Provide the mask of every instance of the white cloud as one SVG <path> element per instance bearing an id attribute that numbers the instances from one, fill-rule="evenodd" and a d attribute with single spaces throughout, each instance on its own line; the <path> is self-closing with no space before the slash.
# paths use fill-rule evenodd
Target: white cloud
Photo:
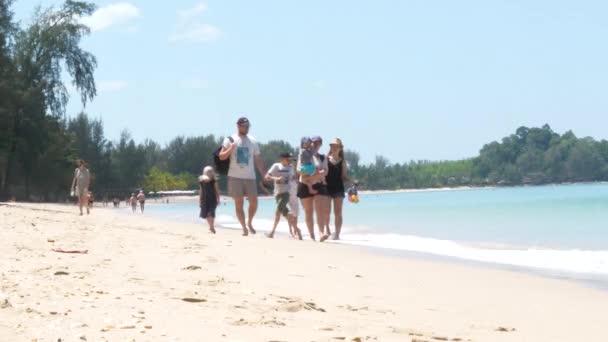
<path id="1" fill-rule="evenodd" d="M 204 79 L 188 79 L 190 80 L 185 80 L 181 82 L 180 83 L 181 87 L 186 89 L 195 90 L 207 89 L 209 85 L 208 81 Z"/>
<path id="2" fill-rule="evenodd" d="M 124 24 L 130 21 L 130 20 L 139 16 L 140 12 L 138 8 L 130 3 L 123 2 L 121 3 L 116 3 L 105 6 L 98 9 L 90 16 L 81 18 L 82 23 L 90 27 L 92 31 L 98 31 L 106 29 L 112 26 Z"/>
<path id="3" fill-rule="evenodd" d="M 128 83 L 126 81 L 122 80 L 106 80 L 104 81 L 99 81 L 97 84 L 97 88 L 100 93 L 105 93 L 122 91 L 128 87 Z"/>
<path id="4" fill-rule="evenodd" d="M 173 34 L 169 36 L 169 42 L 204 42 L 216 40 L 221 36 L 221 30 L 213 25 L 197 23 L 183 30 Z"/>
<path id="5" fill-rule="evenodd" d="M 178 10 L 178 15 L 185 18 L 194 16 L 198 15 L 202 13 L 207 9 L 207 5 L 203 2 L 199 2 L 191 8 L 182 10 Z"/>

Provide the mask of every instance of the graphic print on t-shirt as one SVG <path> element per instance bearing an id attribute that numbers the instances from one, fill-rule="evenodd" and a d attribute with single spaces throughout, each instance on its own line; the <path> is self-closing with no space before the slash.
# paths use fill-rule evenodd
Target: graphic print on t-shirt
<path id="1" fill-rule="evenodd" d="M 241 166 L 248 166 L 250 158 L 250 151 L 248 147 L 238 147 L 237 150 L 237 163 Z"/>

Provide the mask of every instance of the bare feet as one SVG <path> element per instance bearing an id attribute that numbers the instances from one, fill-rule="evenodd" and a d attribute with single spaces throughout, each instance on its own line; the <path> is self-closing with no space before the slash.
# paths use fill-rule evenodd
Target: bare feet
<path id="1" fill-rule="evenodd" d="M 265 236 L 271 239 L 273 238 L 273 233 L 266 233 Z"/>
<path id="2" fill-rule="evenodd" d="M 248 229 L 243 228 L 243 232 L 242 236 L 248 236 L 249 234 L 247 230 Z"/>
<path id="3" fill-rule="evenodd" d="M 256 230 L 253 227 L 251 223 L 248 225 L 249 229 L 249 234 L 250 232 L 253 236 L 254 235 L 256 234 Z"/>
<path id="4" fill-rule="evenodd" d="M 215 234 L 216 234 L 216 230 L 214 228 L 210 228 L 209 231 L 210 233 Z"/>
<path id="5" fill-rule="evenodd" d="M 334 233 L 332 236 L 332 240 L 340 240 L 340 239 L 337 233 Z"/>
<path id="6" fill-rule="evenodd" d="M 297 228 L 295 229 L 297 237 L 300 240 L 302 240 L 302 237 L 301 230 Z"/>
<path id="7" fill-rule="evenodd" d="M 320 239 L 320 242 L 322 242 L 326 241 L 329 237 L 329 235 L 325 234 L 326 235 L 322 235 Z"/>

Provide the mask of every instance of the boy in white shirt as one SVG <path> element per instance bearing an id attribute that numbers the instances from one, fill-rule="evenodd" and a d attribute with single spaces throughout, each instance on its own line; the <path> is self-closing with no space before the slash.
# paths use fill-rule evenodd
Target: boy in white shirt
<path id="1" fill-rule="evenodd" d="M 294 217 L 289 215 L 290 211 L 288 207 L 290 200 L 291 182 L 296 177 L 291 163 L 292 155 L 289 153 L 282 153 L 280 156 L 280 162 L 273 164 L 265 176 L 266 181 L 274 181 L 274 193 L 277 205 L 274 224 L 271 232 L 267 234 L 267 237 L 273 238 L 281 216 L 283 216 L 288 220 L 291 229 Z M 297 235 L 301 237 L 301 234 L 297 228 L 294 228 Z"/>

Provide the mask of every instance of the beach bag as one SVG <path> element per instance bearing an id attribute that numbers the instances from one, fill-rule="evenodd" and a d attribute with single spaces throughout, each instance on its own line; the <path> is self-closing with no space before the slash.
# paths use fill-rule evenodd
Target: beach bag
<path id="1" fill-rule="evenodd" d="M 220 146 L 218 149 L 213 152 L 213 158 L 215 169 L 216 172 L 221 175 L 227 175 L 229 170 L 230 162 L 230 158 L 229 158 L 225 160 L 221 160 L 219 155 L 223 147 L 224 146 Z M 231 143 L 233 144 L 234 140 L 233 138 L 229 136 L 228 138 Z"/>

